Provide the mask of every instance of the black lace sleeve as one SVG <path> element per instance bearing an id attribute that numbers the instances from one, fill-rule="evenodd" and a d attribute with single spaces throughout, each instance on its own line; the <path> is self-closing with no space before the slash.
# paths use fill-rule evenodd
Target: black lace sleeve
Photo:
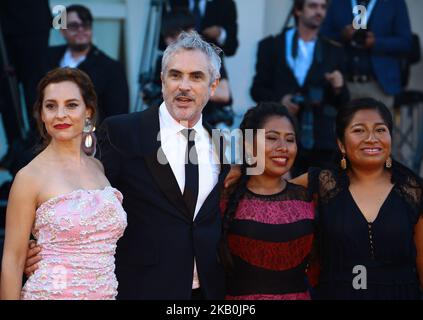
<path id="1" fill-rule="evenodd" d="M 411 208 L 415 213 L 415 221 L 417 222 L 418 218 L 423 215 L 423 179 L 407 167 L 398 162 L 394 160 L 392 168 L 392 182 L 396 185 L 396 189 L 407 203 L 409 204 Z"/>
<path id="2" fill-rule="evenodd" d="M 423 187 L 417 179 L 417 178 L 412 176 L 408 176 L 404 182 L 398 184 L 398 189 L 400 192 L 400 194 L 411 207 L 415 213 L 415 222 L 417 222 L 418 218 L 423 215 Z"/>
<path id="3" fill-rule="evenodd" d="M 327 169 L 309 168 L 309 190 L 313 196 L 316 200 L 316 196 L 319 204 L 324 204 L 339 194 L 340 191 L 347 186 L 347 179 L 343 175 L 339 173 L 335 170 Z"/>

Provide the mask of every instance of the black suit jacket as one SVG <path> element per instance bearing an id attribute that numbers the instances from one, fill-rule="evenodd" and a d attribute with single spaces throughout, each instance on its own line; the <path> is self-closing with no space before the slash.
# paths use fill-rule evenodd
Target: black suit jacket
<path id="1" fill-rule="evenodd" d="M 224 28 L 227 33 L 227 37 L 224 46 L 217 45 L 223 49 L 225 56 L 232 56 L 235 54 L 238 47 L 238 39 L 237 34 L 238 30 L 237 21 L 237 12 L 235 2 L 232 0 L 207 0 L 206 10 L 202 22 L 202 28 L 203 30 L 211 26 L 216 25 Z M 189 8 L 189 0 L 169 0 L 171 11 L 178 7 Z"/>
<path id="2" fill-rule="evenodd" d="M 321 87 L 324 91 L 324 105 L 330 105 L 335 108 L 339 108 L 349 100 L 349 94 L 345 84 L 339 95 L 335 95 L 333 90 L 329 82 L 325 80 L 325 73 L 332 72 L 336 70 L 343 72 L 345 63 L 343 50 L 341 46 L 322 37 L 319 37 L 315 48 L 313 62 L 307 75 L 304 85 L 300 86 L 286 60 L 285 32 L 275 36 L 270 36 L 259 42 L 256 68 L 256 72 L 250 92 L 252 97 L 256 102 L 265 101 L 271 101 L 280 102 L 285 95 L 290 94 L 305 94 L 308 88 L 312 87 Z M 336 148 L 334 130 L 333 130 L 336 113 L 336 109 L 323 108 L 314 108 L 314 127 L 315 149 L 332 149 Z M 302 109 L 297 116 L 300 118 Z"/>
<path id="3" fill-rule="evenodd" d="M 101 123 L 103 119 L 109 116 L 126 113 L 129 111 L 129 91 L 125 71 L 121 63 L 109 57 L 93 45 L 85 60 L 77 68 L 87 73 L 90 77 L 94 85 L 97 94 L 98 102 L 98 123 Z M 50 47 L 47 57 L 48 71 L 60 66 L 60 62 L 66 52 L 67 45 Z"/>
<path id="4" fill-rule="evenodd" d="M 123 236 L 118 242 L 116 256 L 116 273 L 119 284 L 118 299 L 191 299 L 194 261 L 195 257 L 202 290 L 207 299 L 222 299 L 224 295 L 224 272 L 217 259 L 217 246 L 221 233 L 221 215 L 219 207 L 220 190 L 225 177 L 229 170 L 229 165 L 222 165 L 218 183 L 205 201 L 194 221 L 190 217 L 170 165 L 160 165 L 157 159 L 157 153 L 160 148 L 160 143 L 157 139 L 160 127 L 159 122 L 158 108 L 150 108 L 143 112 L 117 116 L 105 120 L 101 130 L 99 156 L 104 165 L 106 174 L 111 184 L 122 192 L 124 197 L 123 204 L 128 216 L 128 226 Z"/>

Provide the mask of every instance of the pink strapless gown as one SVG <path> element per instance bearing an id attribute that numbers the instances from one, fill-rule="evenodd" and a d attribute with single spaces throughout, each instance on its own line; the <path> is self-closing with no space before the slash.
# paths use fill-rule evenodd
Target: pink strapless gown
<path id="1" fill-rule="evenodd" d="M 41 248 L 41 256 L 42 260 L 39 264 L 39 268 L 27 281 L 22 291 L 21 298 L 26 300 L 57 299 L 75 300 L 90 299 L 115 299 L 118 285 L 115 274 L 115 261 L 114 257 L 117 241 L 122 236 L 127 224 L 126 214 L 121 204 L 124 196 L 116 189 L 110 186 L 103 189 L 93 190 L 78 190 L 52 198 L 45 202 L 37 209 L 34 227 L 32 232 Z"/>

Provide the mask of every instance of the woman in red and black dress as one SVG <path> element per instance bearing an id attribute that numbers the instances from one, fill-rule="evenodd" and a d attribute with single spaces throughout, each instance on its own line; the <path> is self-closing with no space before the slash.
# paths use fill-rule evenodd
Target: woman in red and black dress
<path id="1" fill-rule="evenodd" d="M 220 249 L 220 256 L 227 272 L 227 299 L 247 300 L 256 299 L 278 300 L 283 299 L 310 299 L 306 274 L 313 242 L 314 224 L 314 212 L 312 203 L 306 188 L 290 183 L 281 177 L 291 169 L 297 153 L 295 123 L 286 108 L 274 103 L 263 103 L 246 112 L 240 127 L 245 138 L 247 129 L 253 129 L 254 135 L 253 143 L 244 140 L 244 145 L 247 155 L 241 169 L 241 176 L 236 184 L 223 197 L 221 204 L 223 215 L 223 239 Z M 258 154 L 264 164 L 264 172 L 258 175 L 247 175 L 247 169 L 252 166 L 252 154 Z M 259 129 L 264 129 L 264 138 L 257 133 Z"/>

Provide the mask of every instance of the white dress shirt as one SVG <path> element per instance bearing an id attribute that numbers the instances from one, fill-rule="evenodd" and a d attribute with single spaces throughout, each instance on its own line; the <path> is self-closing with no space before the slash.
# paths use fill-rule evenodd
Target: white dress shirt
<path id="1" fill-rule="evenodd" d="M 80 64 L 86 59 L 86 56 L 85 55 L 75 59 L 72 55 L 68 47 L 63 57 L 60 62 L 60 66 L 61 68 L 66 67 L 75 68 Z"/>
<path id="2" fill-rule="evenodd" d="M 300 86 L 303 86 L 309 71 L 313 63 L 314 57 L 314 52 L 317 40 L 318 39 L 314 39 L 306 42 L 298 37 L 298 53 L 295 59 L 292 56 L 292 49 L 294 37 L 296 31 L 294 27 L 286 32 L 286 57 L 288 64 L 293 72 L 297 81 Z"/>
<path id="3" fill-rule="evenodd" d="M 159 109 L 160 132 L 161 146 L 176 179 L 182 195 L 183 194 L 185 183 L 185 155 L 188 141 L 181 131 L 187 128 L 175 120 L 170 114 L 164 102 Z M 217 183 L 220 171 L 220 166 L 216 152 L 211 138 L 209 134 L 202 124 L 202 116 L 199 121 L 192 128 L 196 131 L 195 138 L 195 146 L 197 150 L 199 170 L 199 188 L 197 201 L 194 216 L 194 221 L 204 202 Z M 194 260 L 194 268 L 193 289 L 199 288 L 200 286 L 196 269 L 196 265 Z"/>
<path id="4" fill-rule="evenodd" d="M 219 26 L 221 30 L 221 33 L 218 39 L 217 40 L 218 44 L 222 46 L 225 44 L 227 36 L 227 33 L 225 29 L 221 26 Z M 202 17 L 204 17 L 206 9 L 207 3 L 207 1 L 213 1 L 211 0 L 199 0 L 199 6 L 200 12 Z M 194 8 L 194 0 L 190 0 L 189 3 L 189 10 L 192 12 Z"/>

